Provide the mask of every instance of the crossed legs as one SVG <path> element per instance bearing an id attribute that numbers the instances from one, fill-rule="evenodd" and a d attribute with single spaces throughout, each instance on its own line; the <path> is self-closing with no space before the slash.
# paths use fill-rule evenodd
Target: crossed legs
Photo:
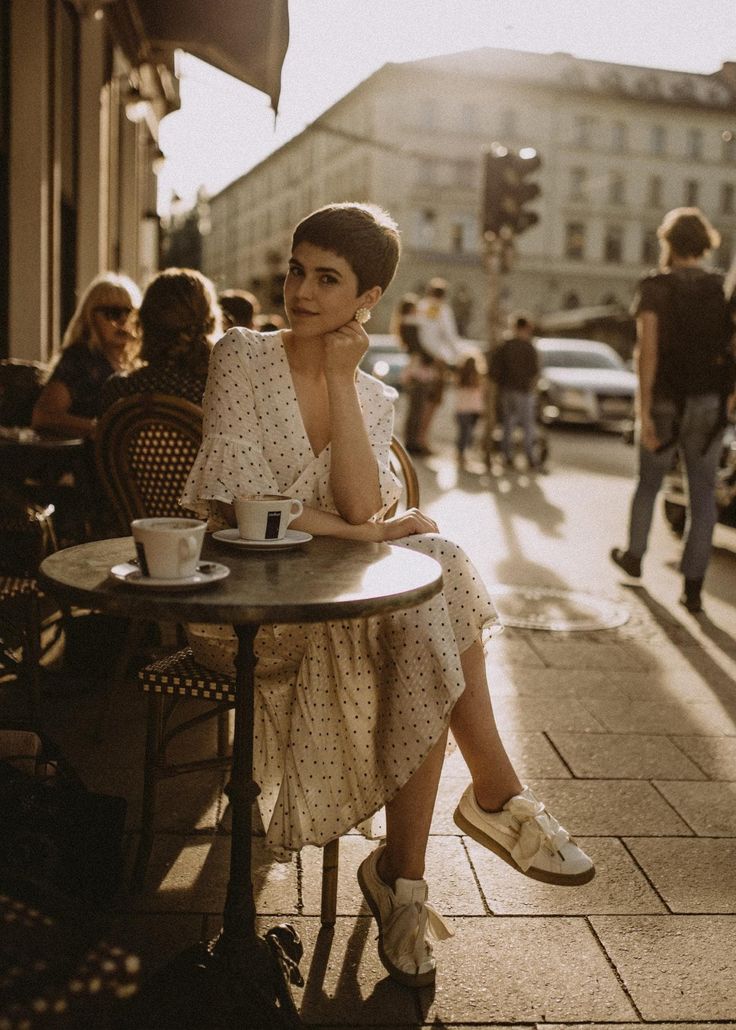
<path id="1" fill-rule="evenodd" d="M 500 809 L 508 799 L 519 792 L 522 787 L 500 738 L 494 716 L 486 676 L 484 655 L 481 641 L 477 641 L 460 656 L 466 688 L 452 711 L 450 727 L 470 771 L 478 804 L 491 811 Z M 392 801 L 386 805 L 387 826 L 386 845 L 379 862 L 379 873 L 386 884 L 393 884 L 397 877 L 415 880 L 423 877 L 426 848 L 446 746 L 446 732 L 435 745 L 423 763 Z"/>

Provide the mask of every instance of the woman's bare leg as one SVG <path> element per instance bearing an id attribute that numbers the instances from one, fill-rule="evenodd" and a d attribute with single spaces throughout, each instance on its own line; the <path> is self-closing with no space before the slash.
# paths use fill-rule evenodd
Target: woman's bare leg
<path id="1" fill-rule="evenodd" d="M 513 796 L 521 792 L 522 786 L 498 733 L 487 681 L 483 649 L 479 640 L 461 655 L 461 664 L 466 686 L 452 713 L 450 727 L 470 771 L 478 804 L 487 811 L 498 811 Z"/>
<path id="2" fill-rule="evenodd" d="M 397 877 L 413 880 L 421 879 L 424 875 L 426 847 L 446 748 L 447 735 L 446 730 L 419 768 L 402 788 L 396 797 L 386 805 L 387 830 L 385 847 L 378 864 L 378 871 L 382 880 L 393 887 Z"/>

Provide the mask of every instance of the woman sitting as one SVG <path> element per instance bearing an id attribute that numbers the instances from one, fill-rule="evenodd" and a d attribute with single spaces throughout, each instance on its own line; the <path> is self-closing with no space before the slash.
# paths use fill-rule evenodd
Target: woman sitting
<path id="1" fill-rule="evenodd" d="M 376 542 L 386 541 L 433 556 L 443 569 L 443 593 L 419 607 L 383 616 L 318 624 L 263 626 L 257 636 L 254 770 L 268 845 L 281 857 L 309 843 L 323 845 L 387 806 L 387 839 L 361 863 L 358 881 L 379 926 L 379 957 L 390 975 L 403 984 L 422 987 L 435 981 L 435 964 L 430 937 L 445 938 L 451 933 L 427 902 L 425 853 L 449 728 L 466 760 L 472 781 L 459 801 L 455 817 L 462 830 L 529 876 L 560 884 L 584 883 L 594 875 L 593 864 L 517 775 L 498 735 L 486 678 L 483 641 L 499 620 L 482 580 L 461 548 L 439 535 L 434 521 L 417 509 L 383 519 L 401 490 L 389 466 L 395 391 L 358 368 L 369 342 L 362 325 L 392 280 L 399 256 L 399 231 L 388 214 L 370 205 L 345 203 L 319 209 L 296 226 L 283 293 L 290 329 L 265 334 L 234 327 L 215 345 L 204 403 L 204 440 L 181 501 L 190 509 L 233 523 L 232 500 L 246 494 L 281 494 L 300 499 L 305 507 L 292 526 L 315 535 Z M 193 650 L 201 663 L 232 674 L 237 641 L 231 627 L 200 625 L 189 627 Z"/>
<path id="2" fill-rule="evenodd" d="M 119 398 L 139 393 L 159 392 L 180 397 L 201 406 L 206 380 L 209 358 L 213 342 L 221 331 L 221 314 L 215 289 L 210 280 L 194 269 L 169 268 L 157 274 L 146 288 L 140 308 L 139 321 L 141 336 L 140 356 L 145 366 L 132 372 L 113 376 L 105 385 L 100 406 L 104 411 Z"/>
<path id="3" fill-rule="evenodd" d="M 101 387 L 113 374 L 130 370 L 136 366 L 138 343 L 135 318 L 141 299 L 139 288 L 127 276 L 106 272 L 95 278 L 84 293 L 64 335 L 61 354 L 33 410 L 32 427 L 70 437 L 94 438 L 97 417 L 101 411 Z"/>

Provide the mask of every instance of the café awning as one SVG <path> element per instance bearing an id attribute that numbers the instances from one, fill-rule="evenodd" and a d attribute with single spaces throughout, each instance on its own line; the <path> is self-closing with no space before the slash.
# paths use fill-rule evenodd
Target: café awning
<path id="1" fill-rule="evenodd" d="M 113 0 L 104 7 L 106 16 L 115 25 L 116 35 L 133 64 L 170 62 L 175 49 L 182 49 L 267 94 L 275 112 L 278 107 L 281 83 L 281 70 L 288 46 L 289 32 L 288 0 Z"/>

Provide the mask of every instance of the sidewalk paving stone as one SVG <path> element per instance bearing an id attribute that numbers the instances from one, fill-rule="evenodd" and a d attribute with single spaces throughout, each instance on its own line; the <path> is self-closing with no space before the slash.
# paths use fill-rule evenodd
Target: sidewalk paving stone
<path id="1" fill-rule="evenodd" d="M 736 782 L 700 782 L 657 781 L 656 786 L 698 835 L 727 837 L 736 836 Z"/>
<path id="2" fill-rule="evenodd" d="M 488 917 L 454 920 L 457 937 L 437 948 L 441 967 L 433 998 L 430 991 L 421 992 L 424 1023 L 434 1025 L 453 1023 L 520 1023 L 557 1020 L 590 1021 L 617 1021 L 635 1018 L 634 1010 L 585 920 L 575 918 Z"/>
<path id="3" fill-rule="evenodd" d="M 427 852 L 427 866 L 425 876 L 429 886 L 429 901 L 441 914 L 451 917 L 458 915 L 485 915 L 486 911 L 466 852 L 460 836 L 431 836 Z M 338 915 L 347 915 L 359 912 L 370 914 L 357 881 L 357 868 L 361 861 L 376 847 L 378 842 L 352 835 L 341 838 L 338 886 Z M 303 914 L 307 916 L 319 915 L 320 909 L 322 849 L 307 847 L 301 851 Z"/>
<path id="4" fill-rule="evenodd" d="M 699 765 L 710 779 L 723 781 L 730 780 L 736 781 L 736 737 L 714 738 L 710 737 L 673 735 L 672 740 L 680 748 L 695 762 Z"/>
<path id="5" fill-rule="evenodd" d="M 521 697 L 503 696 L 494 702 L 497 723 L 502 737 L 508 732 L 537 731 L 556 729 L 573 732 L 583 732 L 604 731 L 607 727 L 592 714 L 588 707 L 576 698 L 566 697 L 555 697 L 553 703 L 548 698 L 527 696 Z"/>
<path id="6" fill-rule="evenodd" d="M 612 668 L 640 670 L 648 667 L 646 658 L 635 648 L 616 643 L 604 643 L 596 641 L 582 641 L 568 637 L 563 634 L 538 633 L 533 644 L 534 649 L 546 665 L 559 669 L 567 668 L 601 670 Z"/>
<path id="7" fill-rule="evenodd" d="M 736 916 L 671 915 L 667 916 L 591 916 L 591 923 L 631 997 L 642 1019 L 649 1021 L 686 1021 L 733 1020 L 736 1009 L 736 977 L 734 973 L 734 956 L 736 952 Z"/>
<path id="8" fill-rule="evenodd" d="M 564 759 L 575 777 L 601 779 L 650 779 L 655 778 L 704 780 L 706 775 L 667 736 L 660 735 L 601 733 L 568 733 L 552 730 L 549 734 L 550 739 Z"/>
<path id="9" fill-rule="evenodd" d="M 575 915 L 633 913 L 663 913 L 666 908 L 621 842 L 615 838 L 577 838 L 580 847 L 595 861 L 596 875 L 588 884 L 572 887 L 546 884 L 525 876 L 470 838 L 465 838 L 471 861 L 490 911 L 496 915 Z"/>
<path id="10" fill-rule="evenodd" d="M 654 787 L 645 780 L 546 780 L 532 784 L 535 791 L 562 825 L 575 836 L 648 836 L 692 835 L 692 831 Z"/>
<path id="11" fill-rule="evenodd" d="M 625 843 L 671 911 L 678 913 L 707 913 L 736 914 L 736 840 L 721 838 L 626 838 Z"/>
<path id="12" fill-rule="evenodd" d="M 653 700 L 639 701 L 624 699 L 619 701 L 601 700 L 591 698 L 584 701 L 584 705 L 605 729 L 620 733 L 636 733 L 693 734 L 721 736 L 727 731 L 727 725 L 722 708 L 715 702 L 698 702 Z"/>
<path id="13" fill-rule="evenodd" d="M 192 836 L 157 834 L 146 881 L 146 890 L 130 899 L 131 910 L 172 912 L 186 909 L 202 913 L 222 911 L 225 900 L 229 870 L 230 837 L 223 834 Z M 258 912 L 296 914 L 298 909 L 297 872 L 296 863 L 275 863 L 262 839 L 253 839 L 252 867 L 255 902 Z"/>

